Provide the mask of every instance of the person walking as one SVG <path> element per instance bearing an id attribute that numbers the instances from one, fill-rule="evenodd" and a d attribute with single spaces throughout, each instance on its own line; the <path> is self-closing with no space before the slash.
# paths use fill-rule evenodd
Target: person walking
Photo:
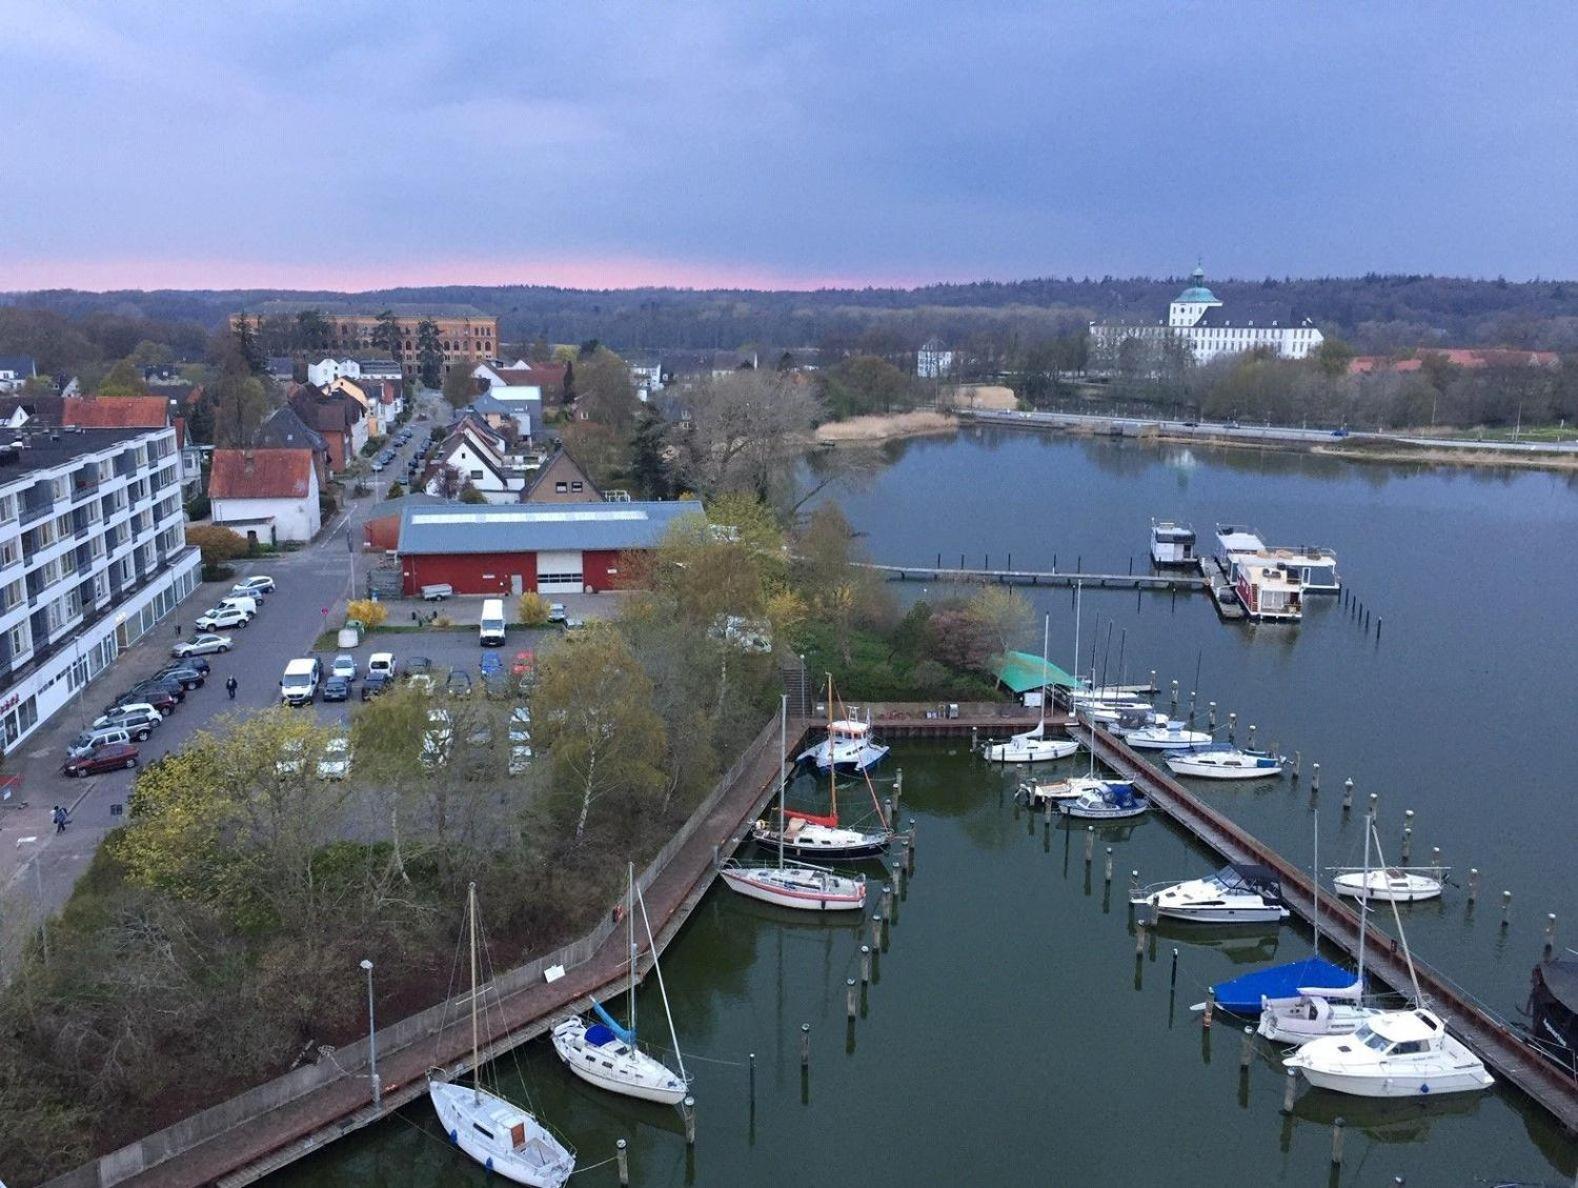
<path id="1" fill-rule="evenodd" d="M 226 679 L 225 686 L 230 700 L 235 701 L 238 684 L 237 679 L 233 674 Z"/>
<path id="2" fill-rule="evenodd" d="M 55 832 L 58 834 L 64 832 L 68 821 L 66 810 L 61 806 L 53 806 L 52 819 L 56 827 Z"/>

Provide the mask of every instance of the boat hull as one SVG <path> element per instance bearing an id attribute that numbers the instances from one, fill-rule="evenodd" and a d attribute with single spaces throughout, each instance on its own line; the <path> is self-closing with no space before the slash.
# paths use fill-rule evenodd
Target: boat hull
<path id="1" fill-rule="evenodd" d="M 1370 886 L 1366 888 L 1357 878 L 1351 879 L 1346 876 L 1338 876 L 1334 881 L 1334 889 L 1338 895 L 1361 900 L 1405 903 L 1426 901 L 1438 898 L 1443 894 L 1442 884 L 1433 880 L 1407 886 Z"/>
<path id="2" fill-rule="evenodd" d="M 442 1126 L 451 1143 L 489 1170 L 513 1182 L 536 1188 L 562 1188 L 574 1170 L 574 1156 L 527 1114 L 530 1140 L 522 1151 L 515 1151 L 500 1143 L 489 1144 L 475 1130 L 474 1123 L 493 1124 L 493 1119 L 473 1108 L 474 1097 L 480 1096 L 485 1107 L 488 1103 L 510 1104 L 490 1093 L 446 1082 L 435 1081 L 429 1083 L 429 1095 Z"/>
<path id="3" fill-rule="evenodd" d="M 1412 1098 L 1481 1091 L 1493 1086 L 1495 1080 L 1481 1069 L 1469 1069 L 1448 1071 L 1439 1076 L 1419 1076 L 1379 1077 L 1357 1076 L 1323 1068 L 1314 1068 L 1295 1063 L 1295 1057 L 1286 1063 L 1295 1068 L 1315 1087 L 1347 1095 L 1372 1098 Z"/>
<path id="4" fill-rule="evenodd" d="M 1279 764 L 1262 767 L 1202 764 L 1177 756 L 1165 760 L 1166 764 L 1175 775 L 1208 780 L 1249 780 L 1279 778 L 1283 773 L 1283 767 Z"/>
<path id="5" fill-rule="evenodd" d="M 1277 923 L 1289 917 L 1288 909 L 1272 906 L 1236 907 L 1189 907 L 1184 905 L 1158 906 L 1147 901 L 1146 905 L 1151 907 L 1157 917 L 1184 922 L 1225 925 L 1259 923 Z"/>
<path id="6" fill-rule="evenodd" d="M 1070 757 L 1078 751 L 1079 745 L 1075 740 L 1026 740 L 1028 741 L 993 744 L 985 749 L 985 758 L 990 761 L 1008 763 L 1031 763 L 1052 761 Z"/>
<path id="7" fill-rule="evenodd" d="M 874 857 L 885 853 L 890 842 L 886 834 L 860 834 L 861 840 L 823 843 L 785 838 L 781 847 L 785 856 L 799 861 L 849 861 Z M 779 848 L 778 835 L 772 829 L 752 831 L 752 839 L 759 846 L 775 851 Z"/>
<path id="8" fill-rule="evenodd" d="M 759 901 L 800 911 L 825 912 L 861 910 L 866 903 L 866 889 L 864 883 L 846 879 L 859 890 L 837 894 L 813 888 L 799 889 L 757 876 L 748 870 L 725 869 L 719 872 L 727 885 L 738 893 Z"/>
<path id="9" fill-rule="evenodd" d="M 626 1070 L 630 1058 L 604 1060 L 596 1047 L 584 1042 L 585 1028 L 579 1019 L 566 1021 L 555 1028 L 552 1034 L 553 1045 L 561 1060 L 572 1073 L 587 1083 L 607 1091 L 660 1104 L 675 1105 L 682 1101 L 689 1088 L 671 1070 L 641 1052 L 637 1062 L 643 1068 Z"/>

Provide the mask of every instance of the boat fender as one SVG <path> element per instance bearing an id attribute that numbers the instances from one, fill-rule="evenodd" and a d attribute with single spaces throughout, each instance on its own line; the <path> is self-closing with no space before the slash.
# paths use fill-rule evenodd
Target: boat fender
<path id="1" fill-rule="evenodd" d="M 1421 1094 L 1428 1094 L 1430 1091 L 1429 1087 L 1427 1083 L 1422 1083 L 1420 1089 Z"/>
<path id="2" fill-rule="evenodd" d="M 490 1171 L 494 1170 L 494 1162 L 491 1156 L 486 1160 L 485 1165 L 486 1169 Z"/>
<path id="3" fill-rule="evenodd" d="M 456 1128 L 451 1128 L 449 1132 L 449 1138 L 452 1144 L 458 1146 L 458 1132 Z"/>

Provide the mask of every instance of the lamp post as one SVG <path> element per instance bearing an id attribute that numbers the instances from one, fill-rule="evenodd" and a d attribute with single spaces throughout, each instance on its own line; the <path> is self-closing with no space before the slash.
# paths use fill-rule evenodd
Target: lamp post
<path id="1" fill-rule="evenodd" d="M 363 958 L 359 965 L 366 974 L 368 1001 L 369 1029 L 369 1075 L 371 1082 L 374 1112 L 381 1112 L 381 1086 L 377 1070 L 376 1035 L 373 992 L 373 961 Z"/>

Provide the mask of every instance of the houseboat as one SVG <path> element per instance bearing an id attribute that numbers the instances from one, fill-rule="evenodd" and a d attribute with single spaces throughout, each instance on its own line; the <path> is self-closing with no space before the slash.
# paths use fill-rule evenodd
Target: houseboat
<path id="1" fill-rule="evenodd" d="M 1262 539 L 1254 529 L 1243 525 L 1217 524 L 1215 530 L 1217 544 L 1215 556 L 1225 573 L 1232 574 L 1235 561 L 1240 556 L 1254 555 L 1263 552 L 1266 547 Z"/>
<path id="2" fill-rule="evenodd" d="M 1196 535 L 1192 528 L 1169 521 L 1153 521 L 1151 526 L 1150 553 L 1154 567 L 1197 567 L 1199 559 L 1196 550 Z"/>
<path id="3" fill-rule="evenodd" d="M 1270 546 L 1262 551 L 1259 555 L 1297 575 L 1306 593 L 1339 593 L 1341 588 L 1335 551 L 1313 546 Z"/>
<path id="4" fill-rule="evenodd" d="M 1282 566 L 1264 562 L 1257 557 L 1238 556 L 1235 560 L 1232 572 L 1235 592 L 1251 620 L 1298 622 L 1302 617 L 1302 586 L 1297 576 Z"/>

